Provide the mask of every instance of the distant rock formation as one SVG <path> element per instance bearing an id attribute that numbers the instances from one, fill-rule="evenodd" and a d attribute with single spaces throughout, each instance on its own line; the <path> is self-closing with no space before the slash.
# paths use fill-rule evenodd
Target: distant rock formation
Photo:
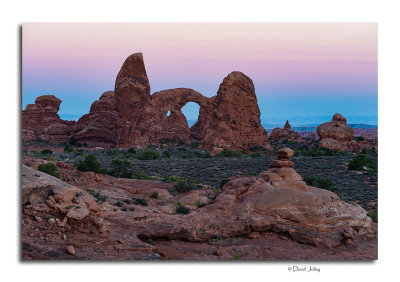
<path id="1" fill-rule="evenodd" d="M 282 129 L 278 127 L 273 129 L 269 137 L 270 140 L 280 141 L 283 140 L 293 140 L 291 141 L 298 140 L 296 141 L 301 140 L 301 135 L 296 132 L 292 130 L 291 131 L 291 126 L 288 120 L 287 120 L 283 128 Z"/>
<path id="2" fill-rule="evenodd" d="M 240 72 L 232 72 L 222 82 L 216 96 L 208 98 L 194 90 L 186 88 L 181 88 L 159 91 L 150 96 L 150 86 L 141 52 L 128 57 L 123 64 L 117 76 L 114 91 L 106 92 L 96 101 L 92 105 L 89 113 L 81 117 L 77 123 L 64 121 L 60 119 L 57 113 L 61 101 L 53 96 L 39 96 L 34 105 L 28 105 L 22 114 L 23 128 L 26 132 L 25 139 L 44 134 L 50 140 L 54 142 L 64 142 L 73 135 L 79 143 L 86 143 L 90 146 L 115 147 L 146 146 L 153 143 L 158 143 L 160 139 L 176 138 L 186 142 L 200 142 L 201 146 L 214 154 L 226 148 L 245 150 L 254 145 L 259 145 L 271 149 L 267 139 L 267 133 L 261 125 L 260 114 L 254 87 L 252 80 Z M 194 102 L 200 105 L 199 120 L 190 128 L 181 110 L 187 102 Z"/>
<path id="3" fill-rule="evenodd" d="M 59 117 L 58 112 L 61 102 L 61 100 L 52 95 L 42 95 L 44 96 L 37 97 L 34 104 L 28 104 L 22 115 L 22 139 L 25 140 L 31 138 L 38 137 L 56 143 L 66 142 L 76 129 L 76 121 L 67 121 L 63 120 Z"/>
<path id="4" fill-rule="evenodd" d="M 347 125 L 347 121 L 345 117 L 338 113 L 336 113 L 333 117 L 331 122 L 327 122 L 322 124 L 317 127 L 317 133 L 320 139 L 319 146 L 327 148 L 334 150 L 345 151 L 351 151 L 359 148 L 358 144 L 354 139 L 354 129 Z"/>

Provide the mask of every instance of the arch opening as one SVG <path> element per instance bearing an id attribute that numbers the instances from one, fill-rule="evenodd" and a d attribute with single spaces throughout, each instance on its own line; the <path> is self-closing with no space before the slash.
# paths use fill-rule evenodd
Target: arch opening
<path id="1" fill-rule="evenodd" d="M 184 114 L 188 123 L 188 125 L 190 128 L 198 121 L 199 115 L 200 106 L 197 103 L 193 102 L 187 102 L 181 109 L 182 113 Z"/>
<path id="2" fill-rule="evenodd" d="M 170 116 L 171 112 L 172 111 L 168 111 L 166 115 L 168 118 Z"/>

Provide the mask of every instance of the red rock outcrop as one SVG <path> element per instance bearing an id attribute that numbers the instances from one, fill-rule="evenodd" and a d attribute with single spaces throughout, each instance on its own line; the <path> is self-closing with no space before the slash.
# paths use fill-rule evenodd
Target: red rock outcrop
<path id="1" fill-rule="evenodd" d="M 158 143 L 160 139 L 176 138 L 188 142 L 200 142 L 202 147 L 216 154 L 224 148 L 245 150 L 254 145 L 260 145 L 269 148 L 266 131 L 261 125 L 260 114 L 253 81 L 241 72 L 233 72 L 226 77 L 221 84 L 216 96 L 208 98 L 190 88 L 181 88 L 159 91 L 150 96 L 150 86 L 141 52 L 128 57 L 123 64 L 117 76 L 114 91 L 106 92 L 96 101 L 92 105 L 89 113 L 81 117 L 77 124 L 61 120 L 57 114 L 58 108 L 61 101 L 53 96 L 40 96 L 35 105 L 29 105 L 23 112 L 23 128 L 26 133 L 26 139 L 39 134 L 47 134 L 52 141 L 66 142 L 72 135 L 81 143 L 86 143 L 90 146 L 114 147 L 124 147 L 139 146 L 144 147 L 149 144 Z M 198 122 L 190 128 L 184 115 L 180 109 L 189 102 L 196 102 L 200 107 Z M 37 129 L 32 134 L 31 129 Z"/>
<path id="2" fill-rule="evenodd" d="M 294 140 L 298 141 L 302 139 L 300 135 L 301 134 L 296 133 L 295 131 L 291 130 L 291 126 L 288 120 L 287 120 L 283 128 L 282 129 L 278 127 L 273 129 L 269 137 L 270 140 L 280 141 L 281 140 Z"/>
<path id="3" fill-rule="evenodd" d="M 58 112 L 61 102 L 61 100 L 52 95 L 44 95 L 39 97 L 35 100 L 35 104 L 28 104 L 22 114 L 22 118 L 23 140 L 29 139 L 35 137 L 40 137 L 45 140 L 48 140 L 55 143 L 59 143 L 66 142 L 73 133 L 75 129 L 76 122 L 72 121 L 64 121 L 59 117 Z"/>
<path id="4" fill-rule="evenodd" d="M 265 147 L 269 147 L 267 139 L 267 134 L 265 130 L 261 125 L 260 112 L 257 102 L 254 85 L 250 78 L 240 72 L 232 72 L 224 79 L 220 86 L 216 97 L 213 98 L 213 106 L 210 125 L 206 132 L 203 145 L 205 149 L 209 150 L 213 153 L 217 153 L 221 151 L 225 148 L 236 149 L 247 149 L 253 145 L 260 145 Z"/>
<path id="5" fill-rule="evenodd" d="M 85 143 L 91 146 L 114 147 L 117 145 L 117 139 L 118 135 L 117 126 L 120 116 L 119 112 L 116 106 L 115 99 L 113 90 L 103 93 L 99 100 L 95 101 L 91 106 L 89 113 L 82 116 L 77 123 L 77 131 L 73 136 L 81 143 Z"/>
<path id="6" fill-rule="evenodd" d="M 57 163 L 61 177 L 65 182 L 22 165 L 22 193 L 23 197 L 22 228 L 22 259 L 60 259 L 71 258 L 66 250 L 69 245 L 75 246 L 75 259 L 97 260 L 102 259 L 120 260 L 145 259 L 232 259 L 233 254 L 239 252 L 243 259 L 377 259 L 376 229 L 374 224 L 361 207 L 341 201 L 336 194 L 329 191 L 302 184 L 301 176 L 289 166 L 282 165 L 278 167 L 272 164 L 270 169 L 254 177 L 238 177 L 226 183 L 217 195 L 213 187 L 205 186 L 201 189 L 178 194 L 169 193 L 175 184 L 156 181 L 117 178 L 107 175 L 99 175 L 95 180 L 90 173 L 82 173 L 78 178 L 75 166 Z M 288 161 L 293 154 L 292 150 L 286 148 L 279 151 L 277 160 Z M 178 213 L 175 204 L 182 201 L 190 210 L 189 214 Z M 148 204 L 143 206 L 132 203 L 132 199 L 147 199 Z M 159 198 L 150 197 L 155 191 Z M 195 202 L 202 202 L 204 206 L 200 207 Z M 96 194 L 97 199 L 88 193 Z M 32 167 L 38 166 L 31 161 Z"/>
<path id="7" fill-rule="evenodd" d="M 317 127 L 317 133 L 320 139 L 319 146 L 327 148 L 334 150 L 345 151 L 351 151 L 359 148 L 358 144 L 354 139 L 354 130 L 348 125 L 345 117 L 338 113 L 336 113 L 333 117 L 331 122 L 327 122 L 322 124 Z"/>

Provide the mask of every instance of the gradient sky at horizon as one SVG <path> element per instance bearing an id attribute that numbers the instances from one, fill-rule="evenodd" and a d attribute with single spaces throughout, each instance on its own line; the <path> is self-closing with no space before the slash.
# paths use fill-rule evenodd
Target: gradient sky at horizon
<path id="1" fill-rule="evenodd" d="M 232 71 L 242 71 L 254 81 L 262 119 L 304 116 L 332 115 L 338 111 L 346 116 L 377 116 L 377 23 L 371 23 L 25 23 L 22 29 L 22 105 L 23 109 L 40 95 L 52 94 L 63 100 L 59 113 L 83 115 L 89 111 L 91 103 L 107 90 L 113 90 L 116 76 L 125 58 L 133 53 L 142 52 L 150 82 L 152 93 L 160 90 L 181 87 L 192 88 L 209 97 L 214 96 L 224 77 Z M 196 118 L 190 110 L 186 113 L 188 119 Z"/>

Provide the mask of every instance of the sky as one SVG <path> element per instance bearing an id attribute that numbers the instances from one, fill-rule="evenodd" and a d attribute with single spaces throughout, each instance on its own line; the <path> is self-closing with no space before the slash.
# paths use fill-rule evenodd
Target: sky
<path id="1" fill-rule="evenodd" d="M 261 119 L 281 122 L 291 117 L 314 116 L 331 116 L 338 111 L 345 116 L 377 116 L 378 95 L 377 90 L 377 23 L 372 23 L 24 23 L 22 29 L 22 108 L 31 103 L 40 95 L 51 94 L 61 99 L 60 116 L 83 115 L 89 111 L 91 103 L 98 99 L 105 91 L 113 90 L 117 74 L 124 61 L 131 54 L 142 51 L 151 87 L 151 93 L 161 90 L 182 87 L 192 88 L 208 97 L 216 95 L 218 88 L 224 77 L 233 71 L 241 71 L 253 80 L 261 113 Z M 184 112 L 188 120 L 197 119 L 198 105 L 185 106 Z"/>

